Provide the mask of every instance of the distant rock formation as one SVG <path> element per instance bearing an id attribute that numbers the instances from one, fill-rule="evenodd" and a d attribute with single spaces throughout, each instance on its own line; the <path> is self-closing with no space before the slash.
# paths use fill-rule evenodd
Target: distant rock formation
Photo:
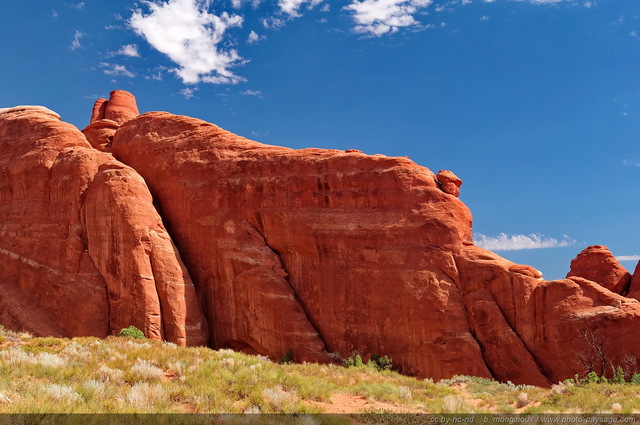
<path id="1" fill-rule="evenodd" d="M 206 325 L 191 280 L 154 207 L 147 187 L 140 175 L 108 154 L 95 150 L 74 126 L 61 122 L 58 115 L 42 107 L 20 107 L 0 110 L 0 235 L 0 323 L 10 328 L 27 330 L 37 335 L 70 336 L 105 336 L 133 324 L 152 338 L 162 338 L 180 344 L 203 345 L 207 340 Z"/>
<path id="2" fill-rule="evenodd" d="M 129 92 L 121 90 L 115 90 L 110 93 L 110 99 L 108 100 L 101 98 L 95 102 L 90 121 L 90 124 L 100 120 L 109 120 L 114 121 L 120 125 L 129 120 L 139 115 L 139 111 L 137 105 L 135 97 Z"/>
<path id="3" fill-rule="evenodd" d="M 629 355 L 640 356 L 640 341 L 631 337 L 640 324 L 640 302 L 613 292 L 624 279 L 623 269 L 599 248 L 585 250 L 567 279 L 545 282 L 533 267 L 513 263 L 472 244 L 472 214 L 458 197 L 462 179 L 443 169 L 437 175 L 407 159 L 365 154 L 357 150 L 293 149 L 259 144 L 197 119 L 160 112 L 139 115 L 132 94 L 115 90 L 108 101 L 97 101 L 90 125 L 81 132 L 40 111 L 0 113 L 0 232 L 0 323 L 44 335 L 107 335 L 133 323 L 152 338 L 263 354 L 277 360 L 290 350 L 296 360 L 326 362 L 355 355 L 388 354 L 401 372 L 438 379 L 464 374 L 545 386 L 586 370 L 582 358 L 589 355 L 593 338 L 601 338 L 608 347 L 607 362 L 617 366 Z M 635 276 L 629 291 L 640 292 L 640 279 Z M 603 267 L 595 258 L 607 259 Z"/>
<path id="4" fill-rule="evenodd" d="M 586 248 L 572 261 L 570 271 L 567 275 L 568 278 L 574 276 L 581 277 L 597 283 L 611 291 L 617 294 L 625 295 L 629 290 L 629 286 L 631 282 L 631 274 L 624 268 L 619 263 L 606 246 L 594 245 Z"/>

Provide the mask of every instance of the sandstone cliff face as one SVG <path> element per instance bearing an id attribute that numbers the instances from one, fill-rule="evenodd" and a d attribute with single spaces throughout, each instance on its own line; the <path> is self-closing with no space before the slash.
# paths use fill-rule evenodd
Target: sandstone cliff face
<path id="1" fill-rule="evenodd" d="M 439 378 L 459 373 L 489 376 L 477 344 L 470 332 L 460 293 L 454 281 L 455 265 L 451 251 L 471 241 L 471 215 L 462 202 L 440 190 L 432 172 L 406 159 L 313 149 L 298 151 L 255 143 L 199 120 L 162 113 L 149 113 L 125 123 L 117 132 L 111 150 L 117 158 L 135 168 L 146 179 L 198 286 L 202 289 L 214 346 L 233 346 L 280 357 L 289 348 L 298 359 L 312 360 L 325 350 L 348 356 L 356 352 L 389 354 L 405 371 Z"/>
<path id="2" fill-rule="evenodd" d="M 0 112 L 0 233 L 0 323 L 40 335 L 71 336 L 87 335 L 106 336 L 132 324 L 144 330 L 150 337 L 163 338 L 182 344 L 203 344 L 206 340 L 206 324 L 202 317 L 193 286 L 153 206 L 146 184 L 135 171 L 118 162 L 109 154 L 96 151 L 76 128 L 60 121 L 56 114 L 37 108 L 14 108 Z"/>
<path id="3" fill-rule="evenodd" d="M 0 139 L 5 147 L 0 158 L 3 186 L 20 195 L 0 197 L 1 228 L 6 236 L 0 255 L 0 321 L 46 334 L 106 334 L 133 323 L 150 336 L 186 344 L 206 344 L 268 355 L 276 360 L 290 349 L 296 360 L 329 361 L 337 356 L 388 354 L 403 372 L 439 379 L 461 373 L 544 386 L 584 371 L 594 338 L 605 342 L 610 364 L 621 364 L 627 355 L 640 356 L 640 343 L 631 337 L 640 323 L 640 302 L 618 294 L 626 292 L 622 269 L 602 249 L 591 247 L 574 261 L 570 278 L 548 282 L 530 266 L 515 264 L 471 244 L 471 213 L 458 197 L 462 180 L 443 169 L 437 175 L 407 159 L 364 154 L 353 150 L 289 149 L 255 143 L 197 119 L 158 112 L 139 115 L 130 97 L 116 91 L 109 101 L 97 101 L 91 124 L 81 133 L 44 112 L 0 114 Z M 87 300 L 83 312 L 64 311 L 70 300 Z M 636 271 L 628 295 L 640 292 Z M 44 233 L 53 235 L 51 245 L 43 244 Z M 81 328 L 73 322 L 73 317 L 84 317 Z M 40 127 L 58 131 L 52 138 Z M 109 113 L 110 104 L 118 113 Z"/>

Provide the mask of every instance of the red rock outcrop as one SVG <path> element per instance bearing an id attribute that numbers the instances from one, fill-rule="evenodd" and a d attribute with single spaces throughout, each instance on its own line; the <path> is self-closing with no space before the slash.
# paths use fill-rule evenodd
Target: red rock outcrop
<path id="1" fill-rule="evenodd" d="M 115 90 L 110 93 L 110 99 L 108 100 L 101 98 L 96 101 L 93 108 L 90 123 L 93 123 L 100 120 L 109 120 L 114 121 L 120 125 L 132 118 L 136 117 L 139 113 L 135 97 L 129 92 L 121 90 Z"/>
<path id="2" fill-rule="evenodd" d="M 446 193 L 450 194 L 457 197 L 460 195 L 460 187 L 463 181 L 452 172 L 448 170 L 440 170 L 436 176 L 437 181 L 440 182 L 442 190 Z"/>
<path id="3" fill-rule="evenodd" d="M 112 141 L 116 131 L 119 127 L 118 123 L 115 121 L 104 119 L 94 121 L 81 131 L 92 146 L 99 151 L 106 152 L 110 152 Z"/>
<path id="4" fill-rule="evenodd" d="M 640 260 L 636 266 L 630 283 L 628 297 L 631 297 L 640 300 Z"/>
<path id="5" fill-rule="evenodd" d="M 577 274 L 557 281 L 544 281 L 540 272 L 530 266 L 515 264 L 472 244 L 471 213 L 458 197 L 461 180 L 448 170 L 437 175 L 405 158 L 365 155 L 358 150 L 297 150 L 265 145 L 234 135 L 206 121 L 160 112 L 139 115 L 129 96 L 118 121 L 114 114 L 108 116 L 109 103 L 96 102 L 91 125 L 83 131 L 95 149 L 72 127 L 41 111 L 0 114 L 0 321 L 15 327 L 33 326 L 40 334 L 105 334 L 132 323 L 156 338 L 202 344 L 208 338 L 211 347 L 228 347 L 278 358 L 290 349 L 297 360 L 328 361 L 336 355 L 389 355 L 403 372 L 440 379 L 460 373 L 543 386 L 588 370 L 593 340 L 606 344 L 608 365 L 621 364 L 628 355 L 640 356 L 640 341 L 630 337 L 640 325 L 640 302 L 613 292 L 622 278 L 613 261 L 582 270 L 579 265 L 604 254 L 593 248 L 572 269 Z M 70 300 L 86 299 L 88 307 L 82 311 L 64 311 Z M 640 280 L 633 279 L 629 294 L 640 292 Z M 42 129 L 62 129 L 52 136 Z M 72 317 L 83 317 L 82 327 Z"/>
<path id="6" fill-rule="evenodd" d="M 613 292 L 617 294 L 623 294 L 628 292 L 631 279 L 631 274 L 623 267 L 619 263 L 606 246 L 594 245 L 586 248 L 571 262 L 570 271 L 567 275 L 568 278 L 573 276 L 580 277 L 595 282 Z"/>
<path id="7" fill-rule="evenodd" d="M 73 336 L 88 335 L 105 336 L 130 325 L 140 327 L 150 338 L 163 338 L 180 344 L 206 344 L 206 327 L 193 285 L 152 203 L 151 196 L 143 180 L 135 171 L 114 159 L 111 155 L 96 151 L 75 127 L 60 121 L 56 113 L 38 107 L 19 107 L 0 111 L 0 235 L 0 322 L 9 327 L 30 331 L 37 335 Z"/>

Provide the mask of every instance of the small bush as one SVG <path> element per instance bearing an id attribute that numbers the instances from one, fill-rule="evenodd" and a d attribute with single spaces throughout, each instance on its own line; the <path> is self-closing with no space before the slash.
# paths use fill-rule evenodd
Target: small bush
<path id="1" fill-rule="evenodd" d="M 117 384 L 123 383 L 125 379 L 125 376 L 123 371 L 119 369 L 113 369 L 103 365 L 100 368 L 97 373 L 98 380 L 104 382 L 108 382 L 112 383 Z"/>
<path id="2" fill-rule="evenodd" d="M 145 380 L 157 380 L 164 376 L 164 371 L 154 365 L 149 361 L 138 358 L 135 363 L 130 370 L 132 373 Z"/>
<path id="3" fill-rule="evenodd" d="M 592 371 L 593 372 L 589 372 L 585 379 L 586 382 L 589 383 L 598 383 L 601 381 L 597 374 L 596 373 Z"/>
<path id="4" fill-rule="evenodd" d="M 626 383 L 625 382 L 625 374 L 621 366 L 617 366 L 615 372 L 614 376 L 612 380 L 613 383 L 622 384 Z"/>
<path id="5" fill-rule="evenodd" d="M 293 362 L 293 358 L 292 351 L 289 349 L 287 349 L 283 355 L 283 356 L 278 362 L 278 363 L 283 364 L 289 364 Z"/>
<path id="6" fill-rule="evenodd" d="M 123 328 L 118 334 L 119 337 L 127 337 L 137 339 L 146 339 L 146 338 L 143 332 L 134 326 L 132 325 L 127 328 Z"/>
<path id="7" fill-rule="evenodd" d="M 47 384 L 47 385 L 43 387 L 42 392 L 47 396 L 53 400 L 60 402 L 65 402 L 70 403 L 82 400 L 82 397 L 71 387 L 66 385 L 52 384 Z"/>
<path id="8" fill-rule="evenodd" d="M 630 382 L 635 385 L 640 385 L 640 374 L 636 373 L 632 376 Z"/>
<path id="9" fill-rule="evenodd" d="M 369 363 L 372 363 L 376 370 L 381 371 L 387 370 L 391 370 L 393 362 L 392 359 L 387 356 L 380 356 L 376 354 L 372 354 Z"/>
<path id="10" fill-rule="evenodd" d="M 519 408 L 521 408 L 527 406 L 530 402 L 528 397 L 528 393 L 524 392 L 518 394 L 516 398 L 517 406 Z"/>
<path id="11" fill-rule="evenodd" d="M 361 367 L 365 366 L 360 355 L 358 353 L 355 357 L 351 357 L 347 359 L 345 366 L 348 367 Z"/>

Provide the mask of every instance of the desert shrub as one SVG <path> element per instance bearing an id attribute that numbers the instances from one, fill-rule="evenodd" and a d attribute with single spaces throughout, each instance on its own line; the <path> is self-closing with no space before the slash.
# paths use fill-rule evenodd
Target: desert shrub
<path id="1" fill-rule="evenodd" d="M 139 383 L 135 383 L 126 396 L 126 403 L 135 408 L 146 408 L 151 407 L 155 404 L 165 399 L 166 399 L 166 392 L 159 384 Z"/>
<path id="2" fill-rule="evenodd" d="M 48 384 L 43 387 L 42 392 L 48 397 L 58 402 L 65 402 L 69 403 L 83 400 L 82 397 L 71 387 L 66 385 L 54 384 Z"/>
<path id="3" fill-rule="evenodd" d="M 444 397 L 442 404 L 442 413 L 461 413 L 466 412 L 468 408 L 466 404 L 463 399 L 457 396 L 447 395 L 449 396 Z"/>
<path id="4" fill-rule="evenodd" d="M 292 351 L 289 349 L 287 349 L 283 355 L 283 356 L 278 362 L 278 363 L 283 364 L 289 364 L 293 362 L 293 358 Z"/>
<path id="5" fill-rule="evenodd" d="M 135 363 L 130 370 L 132 373 L 145 380 L 155 380 L 159 379 L 164 375 L 164 371 L 154 365 L 149 361 L 138 358 Z"/>
<path id="6" fill-rule="evenodd" d="M 122 328 L 118 334 L 119 337 L 127 337 L 137 339 L 146 339 L 146 338 L 143 332 L 134 326 L 132 325 L 127 328 Z"/>
<path id="7" fill-rule="evenodd" d="M 113 369 L 103 365 L 99 369 L 97 374 L 98 376 L 98 380 L 105 382 L 109 382 L 117 384 L 124 382 L 125 378 L 124 372 L 119 369 Z"/>
<path id="8" fill-rule="evenodd" d="M 358 354 L 354 357 L 349 357 L 346 361 L 345 366 L 348 367 L 361 367 L 365 366 L 360 355 Z"/>
<path id="9" fill-rule="evenodd" d="M 635 385 L 640 385 L 640 374 L 636 373 L 632 376 L 630 382 Z"/>
<path id="10" fill-rule="evenodd" d="M 387 356 L 381 356 L 377 354 L 372 354 L 368 364 L 373 364 L 374 368 L 379 371 L 390 370 L 392 369 L 392 365 L 393 363 L 392 359 Z"/>
<path id="11" fill-rule="evenodd" d="M 287 391 L 280 385 L 276 385 L 276 386 L 269 388 L 264 389 L 261 394 L 262 398 L 271 405 L 274 411 L 279 411 L 283 409 L 285 405 L 296 401 L 297 397 L 296 393 Z"/>
<path id="12" fill-rule="evenodd" d="M 621 366 L 617 366 L 615 370 L 615 372 L 614 376 L 612 380 L 613 383 L 622 384 L 626 383 L 625 382 L 625 374 Z"/>
<path id="13" fill-rule="evenodd" d="M 589 372 L 584 380 L 585 381 L 588 383 L 597 383 L 601 382 L 600 376 L 599 378 L 596 372 L 591 371 L 593 372 Z"/>
<path id="14" fill-rule="evenodd" d="M 517 407 L 520 408 L 527 406 L 530 402 L 529 400 L 528 393 L 524 392 L 520 392 L 516 397 Z"/>

